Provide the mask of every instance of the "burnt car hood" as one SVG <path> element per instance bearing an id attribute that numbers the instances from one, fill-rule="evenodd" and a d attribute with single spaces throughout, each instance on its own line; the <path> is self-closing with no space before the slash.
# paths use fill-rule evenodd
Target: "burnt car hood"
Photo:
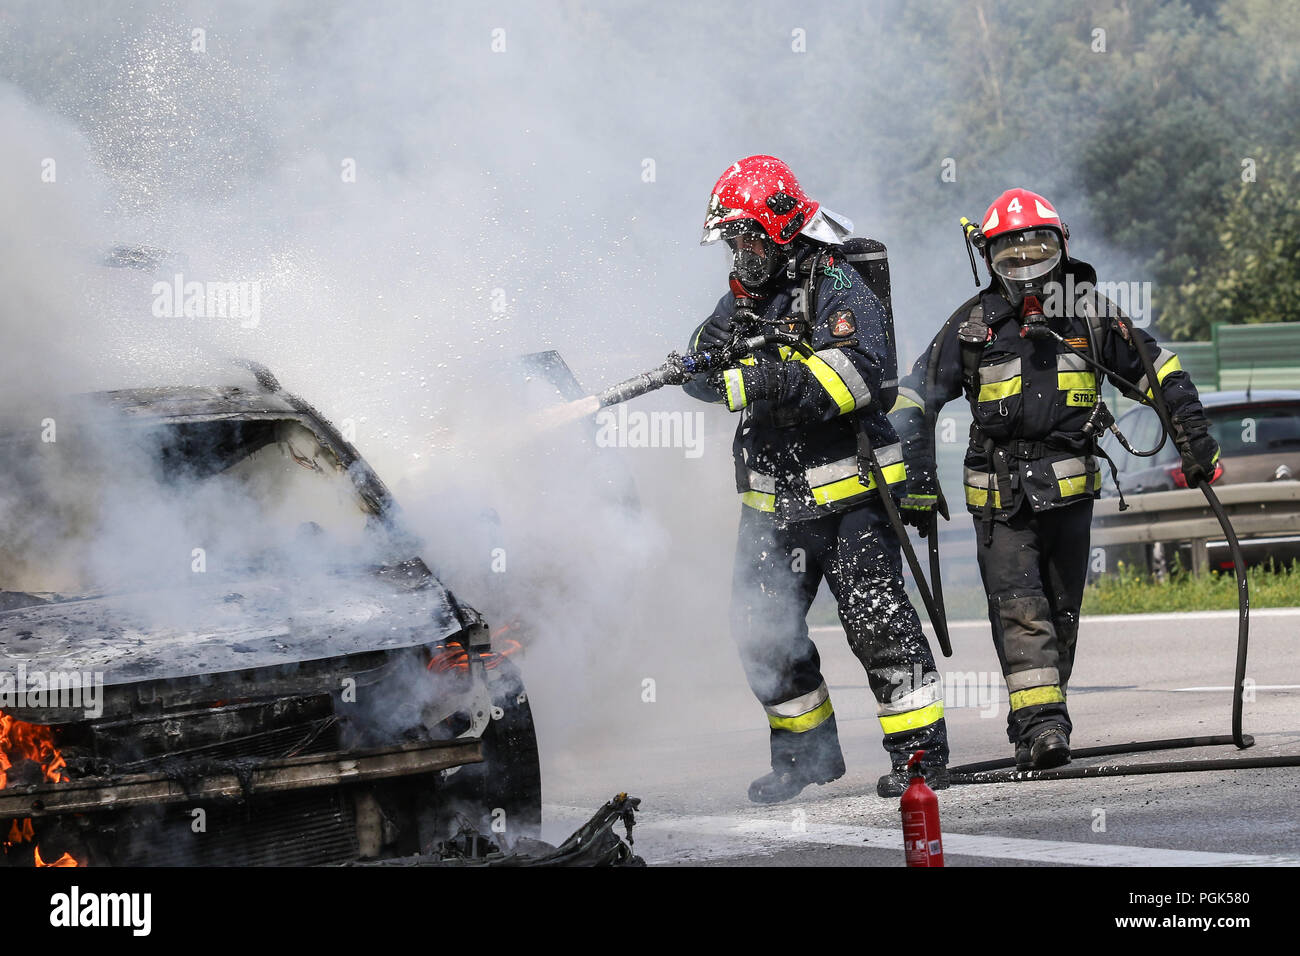
<path id="1" fill-rule="evenodd" d="M 224 578 L 180 588 L 141 591 L 46 603 L 0 612 L 0 668 L 13 673 L 22 665 L 26 670 L 95 672 L 107 687 L 150 681 L 172 681 L 284 667 L 308 662 L 325 661 L 428 644 L 458 633 L 478 615 L 462 605 L 430 574 L 391 568 L 334 575 L 310 581 Z"/>

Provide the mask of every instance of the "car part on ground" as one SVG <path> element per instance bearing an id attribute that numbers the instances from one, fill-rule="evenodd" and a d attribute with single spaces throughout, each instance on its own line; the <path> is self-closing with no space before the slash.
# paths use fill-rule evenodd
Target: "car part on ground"
<path id="1" fill-rule="evenodd" d="M 453 839 L 443 842 L 433 854 L 391 859 L 363 865 L 395 867 L 455 866 L 550 867 L 605 866 L 645 866 L 644 860 L 632 852 L 634 815 L 639 808 L 640 799 L 620 793 L 607 802 L 582 826 L 557 847 L 543 841 L 532 839 L 520 839 L 506 852 L 493 839 L 471 826 L 463 827 Z M 613 832 L 613 827 L 620 822 L 624 825 L 626 842 Z"/>

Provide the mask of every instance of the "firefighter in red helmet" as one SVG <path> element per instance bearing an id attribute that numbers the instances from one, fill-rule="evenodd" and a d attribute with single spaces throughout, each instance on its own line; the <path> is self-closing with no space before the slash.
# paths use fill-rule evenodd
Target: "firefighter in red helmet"
<path id="1" fill-rule="evenodd" d="M 947 786 L 947 744 L 940 684 L 929 646 L 904 588 L 898 540 L 887 520 L 879 495 L 901 492 L 906 474 L 897 437 L 885 414 L 895 399 L 896 362 L 885 303 L 868 286 L 845 251 L 852 225 L 807 196 L 787 165 L 771 156 L 752 156 L 731 165 L 712 188 L 702 243 L 728 243 L 731 287 L 689 340 L 692 349 L 724 344 L 740 329 L 777 328 L 799 332 L 798 347 L 770 346 L 729 368 L 686 384 L 687 392 L 703 400 L 723 403 L 740 417 L 733 447 L 741 514 L 733 582 L 732 629 L 751 688 L 766 712 L 770 733 L 771 772 L 752 782 L 748 796 L 760 804 L 790 799 L 811 783 L 827 783 L 845 772 L 832 704 L 805 617 L 823 579 L 830 585 L 852 650 L 865 666 L 893 769 L 877 782 L 880 795 L 898 795 L 907 784 L 906 760 L 918 749 L 926 749 L 924 772 L 932 787 Z M 872 449 L 887 489 L 880 488 L 859 449 Z"/>
<path id="2" fill-rule="evenodd" d="M 932 422 L 939 409 L 963 393 L 974 418 L 964 462 L 964 495 L 977 527 L 978 559 L 994 641 L 1009 692 L 1008 734 L 1019 768 L 1046 769 L 1069 761 L 1072 725 L 1066 704 L 1087 569 L 1092 503 L 1102 484 L 1097 440 L 1108 414 L 1100 401 L 1098 373 L 1085 354 L 1113 373 L 1110 380 L 1123 392 L 1161 389 L 1178 427 L 1177 440 L 1189 478 L 1213 477 L 1219 453 L 1192 382 L 1172 351 L 1154 348 L 1154 338 L 1130 324 L 1117 305 L 1097 291 L 1094 268 L 1067 255 L 1068 228 L 1047 198 L 1025 189 L 1010 189 L 993 201 L 980 226 L 962 221 L 974 246 L 981 249 L 992 281 L 954 312 L 901 383 L 891 418 L 903 440 L 909 472 L 904 510 L 919 527 L 928 527 L 937 492 Z M 1139 337 L 1154 355 L 1155 381 L 1146 374 L 1132 337 Z"/>

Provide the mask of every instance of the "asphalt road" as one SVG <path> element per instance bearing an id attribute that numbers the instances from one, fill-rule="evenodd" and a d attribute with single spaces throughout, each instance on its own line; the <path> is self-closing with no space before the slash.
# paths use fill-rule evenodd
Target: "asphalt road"
<path id="1" fill-rule="evenodd" d="M 756 807 L 745 798 L 749 781 L 767 770 L 767 727 L 725 640 L 711 644 L 689 668 L 667 671 L 650 696 L 634 671 L 613 679 L 635 682 L 640 694 L 619 705 L 601 700 L 602 719 L 581 718 L 581 694 L 560 700 L 532 694 L 542 748 L 546 839 L 559 840 L 615 792 L 626 791 L 643 799 L 634 848 L 652 865 L 902 865 L 898 802 L 875 796 L 875 780 L 888 767 L 864 674 L 837 627 L 814 631 L 835 705 L 848 771 L 843 778 L 778 806 Z M 956 786 L 939 794 L 947 865 L 1155 865 L 1210 866 L 1300 864 L 1300 768 L 1271 768 L 1075 780 Z M 1236 614 L 1212 612 L 1084 619 L 1070 697 L 1075 747 L 1172 737 L 1229 733 Z M 1253 614 L 1249 676 L 1257 685 L 1245 711 L 1245 729 L 1257 740 L 1249 755 L 1300 754 L 1300 609 L 1258 611 Z M 947 680 L 947 712 L 954 765 L 1010 756 L 1005 734 L 1006 697 L 985 621 L 954 624 L 955 657 L 940 662 Z M 1105 759 L 1109 763 L 1243 755 L 1230 746 Z"/>

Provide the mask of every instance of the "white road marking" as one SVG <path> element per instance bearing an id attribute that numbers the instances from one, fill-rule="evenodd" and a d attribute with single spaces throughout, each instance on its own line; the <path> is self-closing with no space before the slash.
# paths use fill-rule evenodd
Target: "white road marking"
<path id="1" fill-rule="evenodd" d="M 1081 623 L 1100 624 L 1179 622 L 1202 620 L 1237 620 L 1238 610 L 1216 610 L 1210 611 L 1154 613 L 1144 614 L 1093 615 L 1081 616 Z M 1250 609 L 1250 618 L 1293 617 L 1300 616 L 1300 607 Z M 965 628 L 981 628 L 988 630 L 990 626 L 988 619 L 967 619 L 947 622 L 949 630 Z M 822 625 L 810 628 L 810 633 L 844 633 L 841 625 Z M 922 620 L 923 627 L 928 631 L 934 631 L 929 621 Z"/>
<path id="2" fill-rule="evenodd" d="M 1227 610 L 1110 615 L 1091 615 L 1082 617 L 1081 622 L 1106 623 L 1138 623 L 1164 621 L 1169 622 L 1228 619 L 1235 620 L 1238 616 L 1238 610 Z M 1292 617 L 1300 616 L 1300 607 L 1250 609 L 1250 618 Z"/>
<path id="3" fill-rule="evenodd" d="M 1244 854 L 1046 840 L 1007 837 L 943 833 L 944 854 L 1081 866 L 1145 866 L 1212 867 L 1235 866 L 1300 866 L 1300 858 L 1277 855 Z M 668 816 L 649 811 L 637 815 L 637 831 L 682 833 L 756 841 L 804 845 L 831 845 L 892 850 L 902 854 L 901 829 L 808 822 L 802 830 L 793 829 L 791 821 L 739 816 Z M 590 810 L 547 804 L 544 812 L 584 820 L 590 816 Z M 750 852 L 767 848 L 749 847 Z"/>
<path id="4" fill-rule="evenodd" d="M 1231 692 L 1235 689 L 1232 685 L 1226 686 L 1213 686 L 1195 687 L 1175 688 L 1172 692 L 1200 692 L 1223 691 Z M 1300 684 L 1293 684 L 1291 685 L 1254 685 L 1252 689 L 1257 691 L 1264 690 L 1300 690 Z"/>

